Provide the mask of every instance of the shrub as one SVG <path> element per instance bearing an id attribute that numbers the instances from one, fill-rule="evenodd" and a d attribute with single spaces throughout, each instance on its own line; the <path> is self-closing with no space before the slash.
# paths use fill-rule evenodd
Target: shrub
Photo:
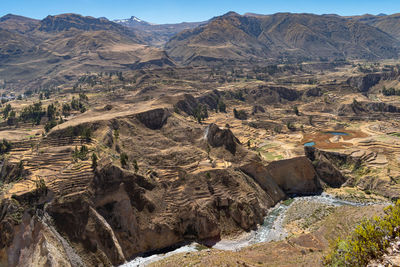
<path id="1" fill-rule="evenodd" d="M 247 114 L 245 110 L 239 110 L 233 109 L 234 116 L 236 119 L 243 120 L 247 120 L 248 115 Z"/>
<path id="2" fill-rule="evenodd" d="M 226 113 L 226 104 L 220 99 L 218 102 L 217 109 L 219 112 L 223 112 Z"/>
<path id="3" fill-rule="evenodd" d="M 325 266 L 365 266 L 373 259 L 381 257 L 390 243 L 390 240 L 400 236 L 400 199 L 395 205 L 385 208 L 385 214 L 382 218 L 376 217 L 370 220 L 365 220 L 359 225 L 356 228 L 350 236 L 345 239 L 338 239 L 334 244 L 331 251 L 324 259 Z"/>
<path id="4" fill-rule="evenodd" d="M 296 129 L 295 125 L 291 122 L 287 122 L 287 126 L 286 124 L 287 128 L 291 131 L 296 131 Z"/>
<path id="5" fill-rule="evenodd" d="M 120 162 L 122 167 L 125 168 L 127 166 L 128 162 L 128 156 L 127 154 L 123 152 L 123 153 L 120 154 Z"/>
<path id="6" fill-rule="evenodd" d="M 3 115 L 4 119 L 7 119 L 9 114 L 12 110 L 12 106 L 9 104 L 7 104 L 3 110 Z"/>
<path id="7" fill-rule="evenodd" d="M 43 110 L 42 105 L 42 104 L 40 101 L 38 102 L 28 106 L 23 109 L 20 115 L 20 119 L 24 121 L 24 122 L 29 121 L 36 123 L 38 125 L 40 124 L 41 118 L 47 113 Z"/>
<path id="8" fill-rule="evenodd" d="M 12 146 L 10 142 L 9 142 L 5 139 L 3 139 L 0 143 L 0 154 L 2 154 L 6 153 L 10 151 Z"/>
<path id="9" fill-rule="evenodd" d="M 300 115 L 299 110 L 297 106 L 295 106 L 293 107 L 293 111 L 298 117 Z"/>
<path id="10" fill-rule="evenodd" d="M 139 167 L 137 161 L 135 160 L 134 159 L 133 164 L 135 172 L 136 174 L 139 170 Z"/>
<path id="11" fill-rule="evenodd" d="M 94 153 L 93 153 L 91 158 L 92 160 L 92 164 L 91 166 L 94 171 L 97 167 L 97 159 L 98 159 L 96 154 Z"/>
<path id="12" fill-rule="evenodd" d="M 7 125 L 10 126 L 15 125 L 17 121 L 16 114 L 14 110 L 11 110 L 11 111 L 8 116 L 7 121 Z"/>
<path id="13" fill-rule="evenodd" d="M 49 121 L 48 121 L 45 126 L 45 128 L 46 134 L 48 132 L 57 125 L 57 122 L 53 119 Z"/>
<path id="14" fill-rule="evenodd" d="M 47 108 L 47 116 L 49 119 L 50 120 L 54 120 L 56 116 L 57 109 L 54 104 L 50 104 Z"/>
<path id="15" fill-rule="evenodd" d="M 76 160 L 80 159 L 81 160 L 85 160 L 87 159 L 88 149 L 85 145 L 82 145 L 79 151 L 77 147 L 76 146 L 73 154 L 73 158 Z"/>
<path id="16" fill-rule="evenodd" d="M 71 106 L 67 103 L 65 103 L 64 105 L 63 103 L 62 109 L 62 113 L 65 117 L 70 115 L 71 110 Z"/>

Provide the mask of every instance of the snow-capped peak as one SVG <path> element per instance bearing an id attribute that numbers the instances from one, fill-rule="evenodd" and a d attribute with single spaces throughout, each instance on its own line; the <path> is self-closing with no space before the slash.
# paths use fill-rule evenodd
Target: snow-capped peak
<path id="1" fill-rule="evenodd" d="M 150 25 L 154 25 L 156 24 L 149 23 L 138 18 L 134 16 L 132 16 L 128 19 L 120 19 L 114 20 L 114 22 L 125 25 L 126 26 L 135 26 L 142 25 L 146 26 Z"/>
<path id="2" fill-rule="evenodd" d="M 129 19 L 131 20 L 139 22 L 142 22 L 142 20 L 134 16 L 133 16 Z"/>

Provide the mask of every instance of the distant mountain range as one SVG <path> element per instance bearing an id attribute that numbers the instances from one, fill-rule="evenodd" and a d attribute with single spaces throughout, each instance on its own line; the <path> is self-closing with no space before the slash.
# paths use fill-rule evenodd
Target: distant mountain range
<path id="1" fill-rule="evenodd" d="M 144 21 L 134 16 L 130 17 L 132 18 L 126 19 L 122 19 L 114 20 L 114 22 L 124 26 L 143 31 L 150 35 L 153 39 L 149 42 L 153 45 L 161 47 L 172 37 L 180 32 L 184 30 L 192 29 L 205 24 L 208 22 L 185 22 L 174 24 L 155 24 Z"/>
<path id="2" fill-rule="evenodd" d="M 400 40 L 400 14 L 396 14 L 390 15 L 381 14 L 376 16 L 372 15 L 355 16 L 351 17 L 346 17 L 348 18 L 355 21 L 359 22 L 364 23 L 377 28 L 387 33 Z"/>
<path id="3" fill-rule="evenodd" d="M 51 82 L 63 83 L 84 72 L 91 71 L 123 70 L 138 68 L 171 66 L 177 64 L 206 64 L 223 61 L 282 62 L 295 62 L 311 60 L 360 59 L 376 60 L 398 58 L 400 46 L 400 14 L 388 15 L 383 14 L 343 17 L 336 15 L 323 15 L 280 13 L 269 15 L 248 13 L 242 16 L 233 12 L 201 22 L 170 24 L 153 24 L 134 17 L 112 21 L 105 18 L 87 17 L 75 14 L 64 14 L 46 17 L 42 21 L 10 14 L 0 18 L 0 78 L 12 81 L 29 81 L 30 85 L 34 84 L 41 85 Z"/>
<path id="4" fill-rule="evenodd" d="M 59 84 L 67 82 L 77 76 L 88 71 L 116 71 L 127 69 L 168 65 L 175 65 L 162 49 L 147 45 L 152 37 L 142 31 L 126 27 L 102 18 L 85 17 L 77 14 L 63 14 L 55 16 L 49 16 L 42 20 L 32 20 L 21 16 L 10 15 L 0 18 L 0 78 L 11 82 L 15 80 L 21 81 L 26 80 L 31 84 L 44 85 L 55 82 Z"/>
<path id="5" fill-rule="evenodd" d="M 397 58 L 399 50 L 399 41 L 389 33 L 353 18 L 345 18 L 335 15 L 324 15 L 302 14 L 280 13 L 272 15 L 260 15 L 252 14 L 244 16 L 231 12 L 213 19 L 207 24 L 190 30 L 186 30 L 171 38 L 165 47 L 168 54 L 176 60 L 188 64 L 198 61 L 227 60 L 253 60 L 257 61 L 271 59 L 290 60 L 294 59 L 307 60 L 356 59 L 372 59 Z"/>

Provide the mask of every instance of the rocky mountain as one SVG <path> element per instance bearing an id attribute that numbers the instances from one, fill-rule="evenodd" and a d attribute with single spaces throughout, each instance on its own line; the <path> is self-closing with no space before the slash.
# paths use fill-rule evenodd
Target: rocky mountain
<path id="1" fill-rule="evenodd" d="M 387 33 L 400 40 L 400 13 L 396 13 L 398 14 L 386 15 L 382 14 L 376 16 L 368 14 L 360 16 L 357 16 L 349 17 L 350 21 L 351 20 L 359 22 L 364 23 L 377 28 Z"/>
<path id="2" fill-rule="evenodd" d="M 180 62 L 189 63 L 198 61 L 227 60 L 255 60 L 278 59 L 286 61 L 293 59 L 309 60 L 314 59 L 324 60 L 329 59 L 360 58 L 365 59 L 396 58 L 398 54 L 398 40 L 383 31 L 369 25 L 333 15 L 294 14 L 288 13 L 280 13 L 272 15 L 240 15 L 232 11 L 222 16 L 212 19 L 208 24 L 190 30 L 186 30 L 173 37 L 166 45 L 166 49 L 169 55 Z"/>
<path id="3" fill-rule="evenodd" d="M 0 18 L 0 28 L 13 31 L 16 31 L 20 33 L 24 33 L 32 30 L 38 25 L 40 21 L 38 20 L 33 19 L 21 16 L 10 14 L 8 14 Z"/>
<path id="4" fill-rule="evenodd" d="M 86 17 L 75 14 L 62 14 L 55 16 L 49 16 L 42 20 L 38 21 L 12 15 L 8 15 L 0 19 L 0 79 L 7 79 L 11 85 L 14 81 L 23 80 L 30 84 L 45 85 L 53 82 L 62 83 L 88 71 L 118 71 L 141 67 L 170 65 L 174 64 L 161 49 L 148 46 L 149 35 L 137 29 L 128 28 L 103 18 Z"/>
<path id="5" fill-rule="evenodd" d="M 0 80 L 7 80 L 9 85 L 20 88 L 22 83 L 26 83 L 22 88 L 32 84 L 36 86 L 70 81 L 77 75 L 90 71 L 118 71 L 137 68 L 170 66 L 178 62 L 185 64 L 208 64 L 214 61 L 254 61 L 293 62 L 311 60 L 358 59 L 376 59 L 397 58 L 400 40 L 396 39 L 400 34 L 396 25 L 399 15 L 381 16 L 366 15 L 358 17 L 341 17 L 337 15 L 322 15 L 279 13 L 272 15 L 262 15 L 250 13 L 243 15 L 230 12 L 222 16 L 203 22 L 155 25 L 133 16 L 129 19 L 110 21 L 105 18 L 87 17 L 75 14 L 64 14 L 53 16 L 48 16 L 42 20 L 37 20 L 10 14 L 0 18 Z"/>
<path id="6" fill-rule="evenodd" d="M 132 27 L 149 26 L 154 25 L 156 25 L 142 20 L 134 16 L 132 16 L 128 19 L 120 19 L 114 20 L 114 22 L 125 26 Z"/>
<path id="7" fill-rule="evenodd" d="M 130 17 L 132 18 L 126 19 L 122 19 L 114 20 L 114 22 L 130 28 L 137 29 L 147 33 L 152 37 L 151 44 L 156 46 L 160 46 L 160 47 L 164 46 L 166 42 L 168 42 L 170 38 L 184 30 L 193 29 L 199 26 L 207 23 L 207 21 L 203 22 L 185 22 L 174 24 L 155 24 L 144 21 L 134 16 Z"/>

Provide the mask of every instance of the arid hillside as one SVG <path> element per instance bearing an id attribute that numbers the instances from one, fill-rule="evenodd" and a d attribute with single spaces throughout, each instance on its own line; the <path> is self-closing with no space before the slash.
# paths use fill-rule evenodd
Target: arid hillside
<path id="1" fill-rule="evenodd" d="M 399 29 L 400 21 L 400 14 L 385 15 L 377 16 L 366 14 L 368 15 L 359 16 L 347 17 L 352 20 L 370 25 L 375 27 L 389 34 L 398 39 L 400 39 L 400 27 Z"/>
<path id="2" fill-rule="evenodd" d="M 146 44 L 146 34 L 134 29 L 130 29 L 104 19 L 99 19 L 72 14 L 64 14 L 56 16 L 49 16 L 41 21 L 34 21 L 23 17 L 9 16 L 3 17 L 0 22 L 0 41 L 1 45 L 0 52 L 0 79 L 7 80 L 10 86 L 15 85 L 15 89 L 27 86 L 44 87 L 58 85 L 69 81 L 73 78 L 88 71 L 115 71 L 146 67 L 160 67 L 166 65 L 174 65 L 173 61 L 161 49 L 151 47 Z"/>
<path id="3" fill-rule="evenodd" d="M 280 13 L 266 16 L 242 16 L 232 12 L 213 19 L 206 25 L 191 30 L 187 30 L 172 38 L 166 45 L 167 53 L 176 60 L 186 63 L 190 63 L 194 61 L 231 60 L 256 60 L 281 59 L 285 60 L 298 59 L 307 60 L 316 59 L 320 60 L 352 58 L 366 59 L 397 58 L 398 54 L 398 41 L 393 37 L 371 26 L 365 24 L 347 20 L 338 16 L 303 14 Z"/>

